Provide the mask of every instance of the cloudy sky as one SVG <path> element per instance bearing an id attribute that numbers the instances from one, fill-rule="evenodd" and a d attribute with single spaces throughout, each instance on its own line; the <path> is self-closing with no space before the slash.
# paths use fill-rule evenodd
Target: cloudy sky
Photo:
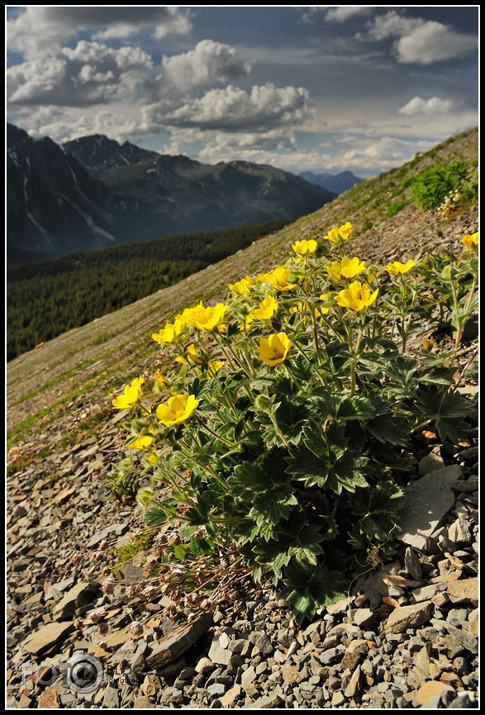
<path id="1" fill-rule="evenodd" d="M 58 143 L 94 132 L 168 154 L 184 154 L 207 164 L 237 159 L 271 164 L 295 172 L 306 170 L 337 172 L 348 169 L 365 178 L 407 162 L 416 153 L 478 123 L 478 6 L 187 6 L 6 6 L 7 43 L 7 119 L 36 137 L 48 135 Z"/>

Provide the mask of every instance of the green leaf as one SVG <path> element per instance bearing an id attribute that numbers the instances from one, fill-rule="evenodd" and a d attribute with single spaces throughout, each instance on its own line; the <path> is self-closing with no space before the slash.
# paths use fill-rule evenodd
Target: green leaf
<path id="1" fill-rule="evenodd" d="M 267 479 L 261 467 L 251 462 L 245 461 L 240 465 L 236 466 L 233 473 L 228 480 L 231 487 L 235 494 L 243 494 L 247 489 L 254 491 L 267 487 Z"/>
<path id="2" fill-rule="evenodd" d="M 273 490 L 262 491 L 255 495 L 254 500 L 254 504 L 249 513 L 250 517 L 255 519 L 256 523 L 263 524 L 268 521 L 272 524 L 277 524 L 288 517 L 291 511 L 292 507 L 298 504 L 297 498 L 289 489 L 283 492 L 281 491 L 281 487 L 278 487 Z"/>
<path id="3" fill-rule="evenodd" d="M 275 402 L 276 398 L 275 395 L 269 396 L 261 394 L 256 397 L 254 401 L 253 408 L 256 411 L 268 412 L 269 411 L 276 407 Z"/>
<path id="4" fill-rule="evenodd" d="M 151 526 L 166 524 L 169 517 L 177 516 L 178 512 L 174 507 L 169 504 L 168 505 L 152 507 L 147 510 L 144 515 L 144 520 Z"/>
<path id="5" fill-rule="evenodd" d="M 397 522 L 397 516 L 404 502 L 404 494 L 399 486 L 386 480 L 369 489 L 359 490 L 349 497 L 349 501 L 353 514 L 360 518 L 355 526 L 369 539 L 377 538 L 382 540 L 387 539 L 389 534 L 394 530 Z"/>
<path id="6" fill-rule="evenodd" d="M 427 384 L 431 384 L 442 385 L 448 387 L 454 383 L 454 378 L 452 373 L 449 368 L 444 367 L 440 368 L 435 368 L 431 371 L 421 376 L 420 379 L 421 383 Z"/>
<path id="7" fill-rule="evenodd" d="M 393 445 L 405 446 L 409 440 L 410 429 L 407 420 L 402 416 L 394 416 L 390 413 L 377 416 L 370 420 L 366 424 L 366 429 L 377 439 L 381 442 L 387 442 Z"/>
<path id="8" fill-rule="evenodd" d="M 305 619 L 312 620 L 316 612 L 317 604 L 314 598 L 307 594 L 302 594 L 297 590 L 293 590 L 286 599 L 288 605 L 291 609 L 294 618 L 300 626 Z"/>
<path id="9" fill-rule="evenodd" d="M 287 586 L 294 589 L 287 599 L 287 603 L 291 608 L 295 618 L 300 625 L 305 618 L 312 619 L 318 606 L 327 606 L 344 597 L 344 582 L 341 574 L 335 571 L 330 571 L 325 564 L 319 564 L 316 568 L 310 564 L 303 565 L 297 562 L 292 561 L 285 569 L 284 581 Z"/>
<path id="10" fill-rule="evenodd" d="M 189 549 L 189 545 L 179 544 L 178 544 L 173 547 L 173 551 L 174 555 L 177 560 L 183 560 L 186 556 L 187 552 Z"/>
<path id="11" fill-rule="evenodd" d="M 311 379 L 313 372 L 313 368 L 312 363 L 308 360 L 302 355 L 298 354 L 296 358 L 292 361 L 291 366 L 291 371 L 295 377 L 305 382 L 309 381 Z"/>
<path id="12" fill-rule="evenodd" d="M 302 428 L 308 418 L 308 408 L 304 405 L 299 404 L 295 401 L 291 401 L 284 397 L 275 411 L 274 416 L 279 430 L 284 438 L 289 442 L 293 444 L 298 444 L 302 435 Z"/>
<path id="13" fill-rule="evenodd" d="M 356 419 L 365 420 L 369 419 L 374 416 L 376 411 L 373 402 L 369 398 L 352 396 L 343 396 L 338 404 L 336 416 L 343 419 L 348 420 Z"/>
<path id="14" fill-rule="evenodd" d="M 442 440 L 448 439 L 452 444 L 457 445 L 459 441 L 466 438 L 469 425 L 464 420 L 455 418 L 445 418 L 441 417 L 436 420 L 436 427 Z"/>
<path id="15" fill-rule="evenodd" d="M 314 420 L 310 420 L 308 426 L 303 429 L 303 442 L 310 451 L 321 460 L 325 462 L 330 458 L 330 451 L 326 440 L 324 439 L 322 429 Z"/>
<path id="16" fill-rule="evenodd" d="M 328 475 L 328 464 L 319 458 L 313 453 L 307 449 L 302 448 L 291 452 L 287 460 L 287 472 L 296 476 L 301 479 L 305 479 L 310 480 L 320 486 L 324 486 Z"/>

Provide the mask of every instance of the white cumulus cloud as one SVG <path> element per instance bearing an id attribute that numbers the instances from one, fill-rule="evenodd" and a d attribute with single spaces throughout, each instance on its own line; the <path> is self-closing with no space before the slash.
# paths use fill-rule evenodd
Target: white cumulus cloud
<path id="1" fill-rule="evenodd" d="M 80 41 L 75 48 L 64 47 L 57 56 L 45 57 L 41 59 L 29 60 L 7 69 L 7 91 L 9 101 L 13 104 L 76 106 L 83 106 L 114 101 L 123 97 L 127 99 L 132 98 L 136 92 L 138 86 L 152 65 L 151 57 L 139 48 L 126 46 L 116 50 L 96 42 Z"/>
<path id="2" fill-rule="evenodd" d="M 96 39 L 125 38 L 144 28 L 150 28 L 153 38 L 158 39 L 169 34 L 186 34 L 192 29 L 189 12 L 173 6 L 148 6 L 144 7 L 126 6 L 28 6 L 7 22 L 7 49 L 20 53 L 27 59 L 34 59 L 43 56 L 55 54 L 63 47 L 67 40 L 77 37 L 79 32 L 86 30 L 98 30 Z"/>
<path id="3" fill-rule="evenodd" d="M 428 21 L 421 18 L 405 17 L 393 10 L 385 14 L 377 17 L 368 25 L 367 34 L 359 34 L 360 39 L 381 40 L 392 38 L 397 38 L 393 45 L 394 54 L 400 63 L 411 63 L 423 65 L 428 65 L 438 62 L 463 57 L 475 51 L 479 45 L 476 37 L 459 32 L 448 26 L 436 21 Z"/>
<path id="4" fill-rule="evenodd" d="M 420 97 L 416 96 L 405 105 L 398 110 L 400 114 L 412 115 L 419 114 L 431 115 L 436 114 L 445 114 L 450 112 L 453 107 L 453 102 L 450 100 L 444 100 L 437 97 L 433 97 L 426 100 Z"/>
<path id="5" fill-rule="evenodd" d="M 308 91 L 301 87 L 297 88 L 291 86 L 280 88 L 269 82 L 264 85 L 252 87 L 250 92 L 231 85 L 221 89 L 211 89 L 201 97 L 190 98 L 179 107 L 167 111 L 163 102 L 144 108 L 145 120 L 147 124 L 183 127 L 188 128 L 197 127 L 201 129 L 235 131 L 267 131 L 276 127 L 294 125 L 301 122 L 310 115 L 310 97 Z"/>
<path id="6" fill-rule="evenodd" d="M 197 43 L 194 49 L 185 53 L 162 57 L 161 73 L 153 85 L 161 92 L 169 91 L 176 94 L 184 94 L 203 89 L 207 89 L 218 82 L 229 82 L 246 76 L 250 70 L 250 64 L 235 58 L 235 49 L 226 44 L 206 39 Z"/>

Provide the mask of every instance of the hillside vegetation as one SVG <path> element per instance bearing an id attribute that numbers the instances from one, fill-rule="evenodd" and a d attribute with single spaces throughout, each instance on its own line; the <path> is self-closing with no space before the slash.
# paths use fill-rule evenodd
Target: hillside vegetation
<path id="1" fill-rule="evenodd" d="M 478 131 L 473 129 L 452 138 L 401 167 L 363 182 L 317 211 L 251 245 L 246 249 L 179 282 L 81 327 L 75 328 L 47 343 L 37 350 L 24 353 L 8 365 L 8 425 L 12 440 L 30 432 L 37 421 L 54 422 L 71 407 L 80 395 L 110 395 L 130 378 L 138 376 L 148 362 L 152 365 L 157 346 L 150 336 L 178 312 L 201 300 L 206 302 L 226 292 L 228 283 L 239 279 L 243 276 L 273 267 L 282 255 L 286 256 L 291 242 L 298 239 L 321 238 L 335 225 L 350 221 L 354 227 L 352 250 L 370 263 L 385 254 L 388 260 L 417 259 L 425 248 L 443 243 L 443 235 L 457 241 L 464 233 L 476 231 L 477 214 L 475 185 L 478 159 Z M 424 209 L 418 202 L 411 180 L 430 167 L 448 166 L 453 161 L 465 163 L 468 170 L 462 201 L 445 213 Z"/>
<path id="2" fill-rule="evenodd" d="M 246 247 L 257 239 L 286 225 L 289 220 L 279 220 L 260 224 L 251 224 L 234 228 L 164 237 L 120 246 L 82 252 L 9 268 L 7 272 L 7 361 L 72 328 L 81 326 L 163 288 L 176 283 L 189 275 Z"/>

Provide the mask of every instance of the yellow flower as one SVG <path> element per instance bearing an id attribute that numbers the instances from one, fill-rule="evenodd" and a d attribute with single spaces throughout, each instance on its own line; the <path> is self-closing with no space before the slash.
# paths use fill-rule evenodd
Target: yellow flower
<path id="1" fill-rule="evenodd" d="M 293 250 L 298 254 L 297 260 L 302 260 L 302 257 L 308 254 L 315 252 L 317 249 L 318 245 L 316 240 L 310 239 L 312 240 L 306 240 L 296 241 L 292 246 Z"/>
<path id="2" fill-rule="evenodd" d="M 423 349 L 427 351 L 431 351 L 435 345 L 435 341 L 433 337 L 429 337 L 431 338 L 422 338 L 422 343 Z"/>
<path id="3" fill-rule="evenodd" d="M 268 273 L 258 276 L 258 281 L 265 283 L 270 283 L 275 288 L 280 291 L 286 291 L 296 287 L 296 284 L 287 283 L 291 271 L 283 266 L 278 266 Z"/>
<path id="4" fill-rule="evenodd" d="M 353 230 L 353 228 L 350 222 L 347 222 L 339 228 L 339 232 L 341 237 L 343 240 L 347 240 L 350 236 Z"/>
<path id="5" fill-rule="evenodd" d="M 404 264 L 398 261 L 393 262 L 388 264 L 385 269 L 388 273 L 392 275 L 396 275 L 405 274 L 415 266 L 417 265 L 415 261 L 411 260 Z"/>
<path id="6" fill-rule="evenodd" d="M 353 310 L 359 312 L 368 307 L 374 302 L 378 294 L 378 288 L 372 293 L 369 285 L 365 283 L 361 284 L 356 280 L 345 289 L 339 292 L 338 296 L 335 296 L 335 301 L 342 306 Z"/>
<path id="7" fill-rule="evenodd" d="M 193 308 L 184 310 L 181 317 L 187 325 L 189 325 L 198 329 L 212 331 L 221 323 L 228 306 L 222 303 L 218 303 L 215 307 L 204 307 L 201 303 Z"/>
<path id="8" fill-rule="evenodd" d="M 324 240 L 329 240 L 333 243 L 337 243 L 340 239 L 340 235 L 339 230 L 336 226 L 334 228 L 330 230 L 326 236 L 324 236 Z"/>
<path id="9" fill-rule="evenodd" d="M 300 301 L 298 301 L 296 305 L 289 308 L 289 313 L 292 314 L 298 312 L 302 312 L 304 309 L 304 304 Z"/>
<path id="10" fill-rule="evenodd" d="M 161 423 L 168 426 L 179 423 L 188 419 L 199 404 L 199 400 L 193 395 L 178 394 L 171 397 L 166 404 L 162 404 L 157 407 L 156 414 Z"/>
<path id="11" fill-rule="evenodd" d="M 358 257 L 351 258 L 346 257 L 340 262 L 336 261 L 327 266 L 326 269 L 330 276 L 337 280 L 341 278 L 342 276 L 349 279 L 355 277 L 364 271 L 365 271 L 365 261 L 359 261 Z"/>
<path id="12" fill-rule="evenodd" d="M 353 228 L 349 221 L 344 224 L 340 228 L 336 227 L 330 230 L 326 236 L 324 236 L 324 240 L 329 240 L 333 243 L 338 243 L 342 240 L 346 240 L 349 238 Z"/>
<path id="13" fill-rule="evenodd" d="M 174 342 L 176 338 L 180 335 L 185 324 L 178 316 L 173 323 L 167 322 L 164 328 L 159 331 L 161 332 L 152 334 L 151 338 L 160 344 L 166 344 Z"/>
<path id="14" fill-rule="evenodd" d="M 204 360 L 203 356 L 196 349 L 193 343 L 186 348 L 186 352 L 190 357 L 192 362 L 198 365 L 203 364 Z M 181 357 L 177 357 L 176 360 L 183 363 L 186 362 L 190 362 Z"/>
<path id="15" fill-rule="evenodd" d="M 286 333 L 271 334 L 268 338 L 262 338 L 259 347 L 259 357 L 264 363 L 270 366 L 274 366 L 284 361 L 291 345 L 291 342 L 286 334 Z"/>
<path id="16" fill-rule="evenodd" d="M 159 372 L 161 371 L 157 371 L 155 375 L 155 380 L 161 387 L 165 387 L 168 383 L 168 380 Z"/>
<path id="17" fill-rule="evenodd" d="M 130 449 L 142 449 L 150 446 L 154 440 L 154 438 L 148 435 L 144 435 L 138 437 L 134 442 L 130 444 Z"/>
<path id="18" fill-rule="evenodd" d="M 270 319 L 275 315 L 278 310 L 278 305 L 276 301 L 273 296 L 269 296 L 269 297 L 263 300 L 259 308 L 252 310 L 248 315 L 249 323 L 253 320 L 266 320 Z"/>
<path id="19" fill-rule="evenodd" d="M 239 281 L 233 284 L 229 284 L 228 286 L 231 291 L 241 294 L 248 293 L 253 283 L 251 276 L 247 276 Z"/>
<path id="20" fill-rule="evenodd" d="M 473 250 L 473 246 L 478 248 L 478 232 L 477 232 L 473 234 L 468 234 L 463 237 L 462 242 L 468 250 Z"/>
<path id="21" fill-rule="evenodd" d="M 327 307 L 321 307 L 317 306 L 314 310 L 314 313 L 315 317 L 318 317 L 329 313 L 329 308 Z M 329 294 L 328 293 L 324 293 L 319 296 L 320 300 L 325 301 L 327 298 Z"/>
<path id="22" fill-rule="evenodd" d="M 207 377 L 211 378 L 215 377 L 216 372 L 222 368 L 225 363 L 225 361 L 219 360 L 220 361 L 216 361 L 209 363 L 207 373 Z"/>
<path id="23" fill-rule="evenodd" d="M 144 382 L 144 378 L 135 378 L 131 383 L 131 385 L 126 385 L 123 394 L 115 398 L 112 402 L 113 406 L 118 409 L 125 409 L 130 407 L 136 403 L 142 394 L 141 386 Z"/>

